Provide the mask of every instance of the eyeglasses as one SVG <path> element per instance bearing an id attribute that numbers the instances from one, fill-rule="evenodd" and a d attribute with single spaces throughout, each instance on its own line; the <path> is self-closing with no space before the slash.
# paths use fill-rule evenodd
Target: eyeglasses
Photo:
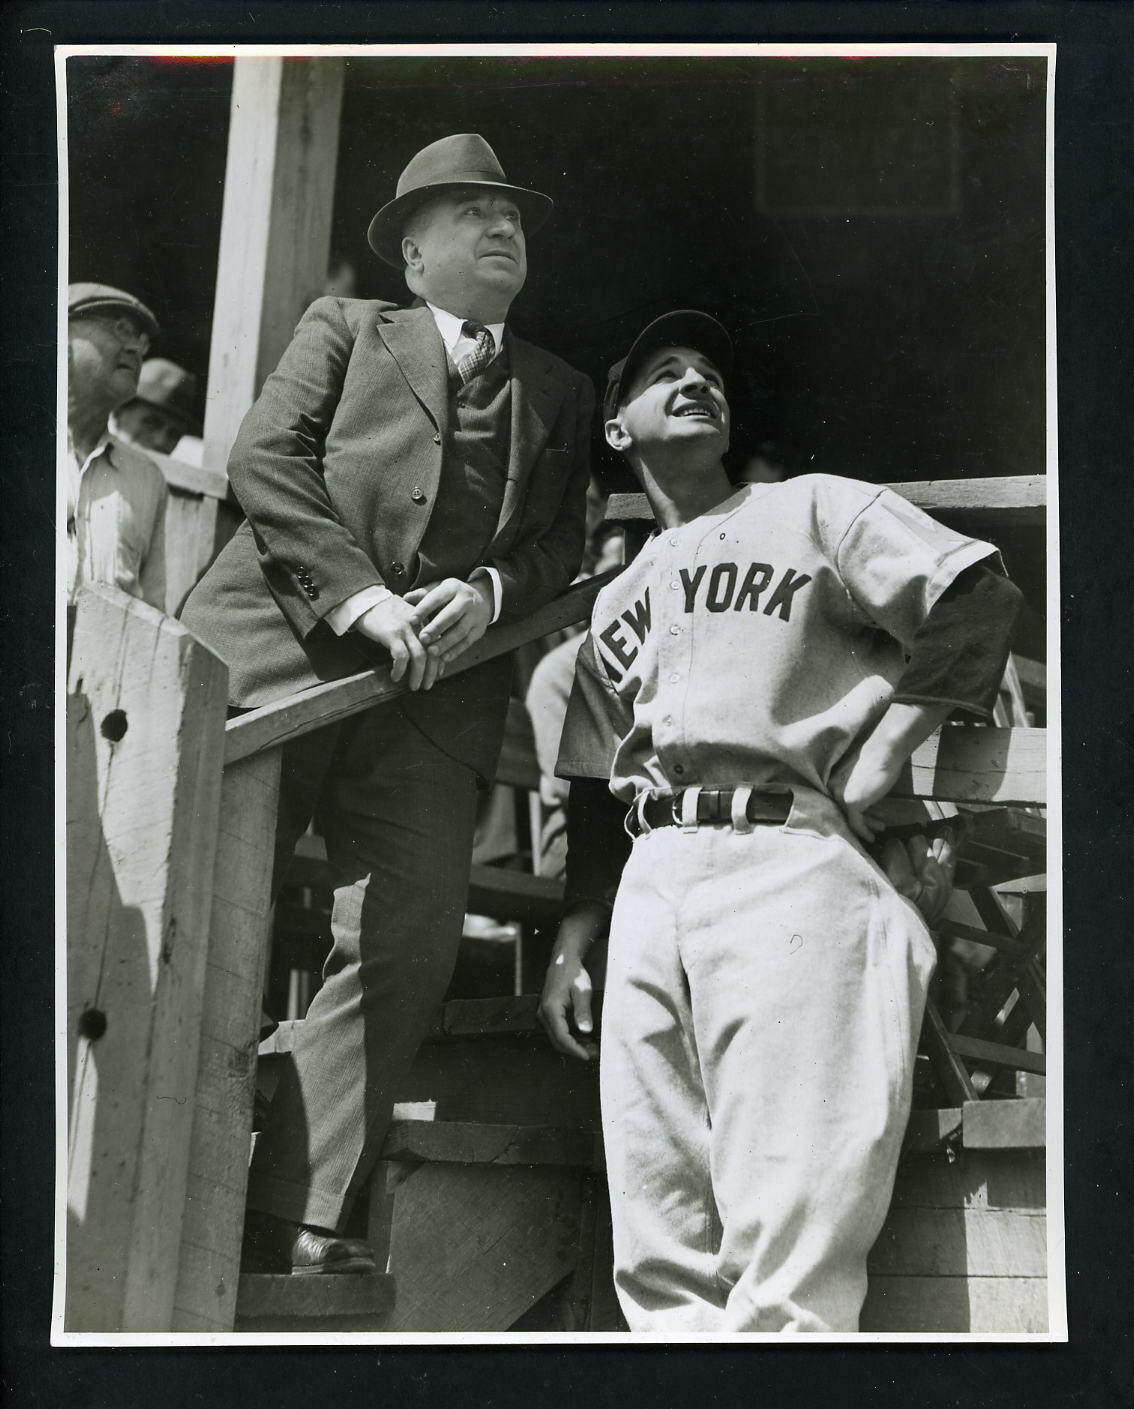
<path id="1" fill-rule="evenodd" d="M 112 332 L 121 345 L 138 344 L 144 357 L 151 347 L 151 337 L 133 318 L 123 315 L 117 317 L 93 312 L 88 314 L 77 314 L 78 319 L 89 318 Z"/>

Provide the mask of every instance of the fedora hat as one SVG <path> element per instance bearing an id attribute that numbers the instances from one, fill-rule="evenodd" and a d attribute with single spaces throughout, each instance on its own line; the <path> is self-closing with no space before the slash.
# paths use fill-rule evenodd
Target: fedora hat
<path id="1" fill-rule="evenodd" d="M 157 408 L 188 428 L 196 423 L 195 403 L 198 383 L 196 376 L 172 361 L 153 357 L 142 364 L 135 398 Z"/>
<path id="2" fill-rule="evenodd" d="M 534 233 L 545 223 L 553 208 L 553 201 L 546 195 L 510 184 L 490 145 L 479 134 L 456 134 L 439 139 L 418 152 L 403 170 L 397 184 L 395 198 L 383 206 L 372 219 L 368 229 L 368 240 L 375 253 L 387 263 L 399 268 L 403 265 L 401 245 L 406 219 L 413 210 L 438 191 L 452 186 L 480 186 L 507 193 L 521 210 L 525 235 Z"/>

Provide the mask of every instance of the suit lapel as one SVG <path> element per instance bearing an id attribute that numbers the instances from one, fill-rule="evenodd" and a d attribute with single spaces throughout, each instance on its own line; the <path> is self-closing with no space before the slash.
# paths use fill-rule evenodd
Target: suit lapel
<path id="1" fill-rule="evenodd" d="M 413 392 L 442 434 L 446 431 L 448 416 L 448 366 L 444 344 L 430 310 L 424 305 L 417 307 L 395 310 L 380 316 L 378 332 Z"/>
<path id="2" fill-rule="evenodd" d="M 509 461 L 504 496 L 496 530 L 488 553 L 497 551 L 522 507 L 528 480 L 535 462 L 548 440 L 562 400 L 562 388 L 555 377 L 553 364 L 533 345 L 508 334 L 511 389 L 511 416 Z"/>

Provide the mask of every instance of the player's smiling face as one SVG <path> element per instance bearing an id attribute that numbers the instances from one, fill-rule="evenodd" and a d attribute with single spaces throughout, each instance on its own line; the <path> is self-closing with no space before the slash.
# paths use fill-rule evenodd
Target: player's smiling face
<path id="1" fill-rule="evenodd" d="M 646 355 L 636 371 L 615 421 L 608 423 L 608 439 L 617 450 L 629 447 L 610 435 L 615 424 L 634 447 L 644 451 L 650 444 L 712 443 L 714 456 L 723 455 L 729 444 L 730 416 L 721 373 L 705 354 L 688 347 L 662 347 Z"/>

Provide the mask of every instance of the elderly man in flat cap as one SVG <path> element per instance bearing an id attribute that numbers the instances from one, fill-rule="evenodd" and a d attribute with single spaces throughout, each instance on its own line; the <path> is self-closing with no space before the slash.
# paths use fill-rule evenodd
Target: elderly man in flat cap
<path id="1" fill-rule="evenodd" d="M 228 463 L 231 482 L 247 519 L 186 602 L 183 620 L 230 665 L 231 703 L 247 709 L 384 662 L 409 689 L 399 700 L 300 739 L 285 750 L 275 880 L 314 813 L 325 841 L 334 884 L 333 949 L 252 1161 L 244 1262 L 246 1270 L 305 1273 L 374 1271 L 369 1245 L 341 1235 L 356 1195 L 379 1156 L 395 1093 L 451 975 L 462 929 L 477 790 L 492 777 L 500 747 L 510 685 L 510 663 L 498 659 L 444 679 L 447 668 L 495 622 L 519 619 L 567 587 L 579 565 L 583 544 L 593 390 L 584 376 L 507 328 L 509 309 L 525 283 L 528 240 L 552 212 L 550 198 L 511 184 L 482 136 L 446 136 L 415 155 L 369 228 L 369 243 L 382 260 L 401 269 L 415 298 L 409 307 L 336 297 L 316 300 L 241 428 Z"/>
<path id="2" fill-rule="evenodd" d="M 161 472 L 150 458 L 109 431 L 109 415 L 136 394 L 141 364 L 159 326 L 152 312 L 132 294 L 98 283 L 74 283 L 68 290 L 68 438 L 63 470 L 67 494 L 68 591 L 72 597 L 87 582 L 110 583 L 164 611 L 166 582 L 164 525 L 167 491 Z"/>

